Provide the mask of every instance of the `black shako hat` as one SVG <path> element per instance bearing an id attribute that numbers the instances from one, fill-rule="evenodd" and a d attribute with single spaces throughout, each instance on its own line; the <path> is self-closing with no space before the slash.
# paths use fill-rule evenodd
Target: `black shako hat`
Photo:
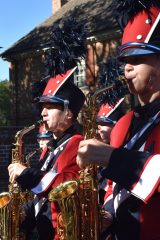
<path id="1" fill-rule="evenodd" d="M 115 125 L 118 120 L 124 115 L 124 111 L 122 106 L 124 101 L 124 98 L 121 98 L 121 99 L 117 101 L 117 103 L 113 105 L 109 105 L 108 103 L 104 104 L 102 104 L 96 117 L 96 120 L 97 124 L 110 126 Z"/>
<path id="2" fill-rule="evenodd" d="M 156 53 L 160 54 L 160 0 L 154 0 L 150 1 L 148 0 L 113 0 L 113 4 L 116 10 L 116 17 L 120 25 L 123 30 L 122 45 L 118 47 L 118 56 L 122 61 L 126 57 L 141 55 L 147 55 Z"/>
<path id="3" fill-rule="evenodd" d="M 54 138 L 53 137 L 53 132 L 46 130 L 45 125 L 46 124 L 42 124 L 39 128 L 39 130 L 37 136 L 38 139 L 45 139 L 43 138 L 48 139 Z"/>
<path id="4" fill-rule="evenodd" d="M 70 109 L 76 119 L 83 105 L 85 100 L 85 96 L 83 92 L 72 82 L 70 78 L 76 69 L 76 67 L 74 68 L 69 70 L 64 74 L 59 74 L 49 80 L 45 89 L 42 96 L 40 97 L 40 101 L 38 102 L 42 103 L 46 102 L 47 103 L 52 103 L 60 105 L 65 108 L 65 104 Z"/>

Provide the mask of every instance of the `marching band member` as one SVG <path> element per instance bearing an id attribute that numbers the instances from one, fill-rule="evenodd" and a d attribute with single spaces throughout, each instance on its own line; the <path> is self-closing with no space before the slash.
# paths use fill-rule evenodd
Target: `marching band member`
<path id="1" fill-rule="evenodd" d="M 66 180 L 80 177 L 79 176 L 79 167 L 76 163 L 76 156 L 79 143 L 83 138 L 82 134 L 77 131 L 76 127 L 78 115 L 85 101 L 85 96 L 81 90 L 73 83 L 73 75 L 76 69 L 75 62 L 72 58 L 73 57 L 77 58 L 78 49 L 82 53 L 84 53 L 82 39 L 80 35 L 82 29 L 72 29 L 71 24 L 76 28 L 75 23 L 72 18 L 72 22 L 63 22 L 68 24 L 66 30 L 58 28 L 57 32 L 52 33 L 55 39 L 58 35 L 58 39 L 53 42 L 56 46 L 51 59 L 49 63 L 54 62 L 54 66 L 52 66 L 51 72 L 56 74 L 49 76 L 47 84 L 44 84 L 43 92 L 39 99 L 39 104 L 41 108 L 41 114 L 46 130 L 50 131 L 54 135 L 54 139 L 52 143 L 53 149 L 45 159 L 41 159 L 41 169 L 33 168 L 27 168 L 18 163 L 10 164 L 8 168 L 11 182 L 17 181 L 23 189 L 31 190 L 35 195 L 35 197 L 31 208 L 30 209 L 32 217 L 33 215 L 32 222 L 27 220 L 27 228 L 36 226 L 38 237 L 37 239 L 42 240 L 46 239 L 49 240 L 57 239 L 57 234 L 56 230 L 57 224 L 57 218 L 59 211 L 57 204 L 48 200 L 48 193 L 58 185 Z M 68 28 L 73 35 L 74 39 L 71 38 Z M 68 39 L 70 45 L 67 45 L 66 39 Z M 74 45 L 76 48 L 76 52 L 74 55 Z M 63 44 L 59 41 L 59 37 L 62 40 Z M 67 52 L 63 52 L 65 47 Z M 51 51 L 54 49 L 51 45 Z M 75 35 L 77 38 L 77 44 L 76 42 Z M 69 52 L 70 47 L 72 52 Z"/>
<path id="2" fill-rule="evenodd" d="M 133 94 L 137 96 L 140 104 L 133 111 L 129 112 L 119 120 L 113 129 L 111 135 L 111 145 L 106 144 L 94 139 L 85 140 L 80 143 L 77 158 L 77 162 L 81 168 L 91 163 L 107 167 L 104 172 L 107 179 L 113 182 L 112 189 L 107 195 L 108 199 L 105 206 L 106 210 L 109 211 L 113 218 L 111 229 L 113 239 L 120 240 L 143 240 L 160 239 L 160 230 L 159 226 L 160 214 L 160 153 L 160 56 L 160 1 L 116 1 L 120 15 L 120 22 L 124 29 L 122 44 L 119 48 L 118 55 L 119 59 L 124 63 L 124 72 L 129 90 Z"/>
<path id="3" fill-rule="evenodd" d="M 124 98 L 119 99 L 114 105 L 109 105 L 108 103 L 104 104 L 102 104 L 97 115 L 96 120 L 98 127 L 98 133 L 100 138 L 103 142 L 108 143 L 110 142 L 110 135 L 112 130 L 116 123 L 124 114 L 124 110 L 123 106 Z"/>
<path id="4" fill-rule="evenodd" d="M 37 135 L 37 141 L 39 144 L 40 149 L 43 151 L 43 150 L 50 141 L 51 140 L 53 139 L 53 133 L 50 131 L 46 130 L 45 125 L 46 124 L 42 124 L 39 129 L 39 131 Z"/>
<path id="5" fill-rule="evenodd" d="M 22 188 L 31 190 L 37 196 L 34 200 L 36 223 L 38 229 L 39 239 L 54 239 L 55 234 L 57 211 L 56 205 L 54 203 L 50 203 L 47 199 L 47 195 L 50 190 L 65 180 L 78 177 L 79 168 L 76 164 L 76 156 L 79 143 L 83 138 L 81 134 L 77 133 L 74 127 L 74 122 L 84 102 L 85 98 L 83 93 L 77 86 L 73 84 L 69 78 L 76 69 L 72 69 L 63 75 L 58 75 L 54 78 L 51 78 L 48 83 L 40 100 L 42 108 L 42 113 L 41 113 L 47 129 L 53 132 L 56 139 L 53 143 L 54 149 L 45 160 L 41 170 L 32 168 L 27 168 L 18 163 L 9 165 L 8 170 L 9 168 L 10 181 L 13 182 L 15 178 Z"/>
<path id="6" fill-rule="evenodd" d="M 105 143 L 110 143 L 110 138 L 111 132 L 117 121 L 124 115 L 125 111 L 123 103 L 124 103 L 124 98 L 122 98 L 113 104 L 103 103 L 100 107 L 100 108 L 96 117 L 97 126 L 98 128 L 97 132 L 98 134 L 97 139 L 98 139 Z M 107 179 L 101 176 L 101 172 L 103 172 L 103 168 L 100 167 L 98 172 L 99 184 L 98 183 L 99 190 L 99 202 L 102 206 L 104 202 L 104 199 L 105 193 L 106 191 L 106 187 L 108 187 L 107 183 Z"/>

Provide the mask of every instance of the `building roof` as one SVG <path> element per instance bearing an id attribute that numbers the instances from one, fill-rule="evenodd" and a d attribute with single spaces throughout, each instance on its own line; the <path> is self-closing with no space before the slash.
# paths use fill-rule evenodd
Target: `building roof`
<path id="1" fill-rule="evenodd" d="M 42 23 L 36 27 L 30 32 L 22 38 L 15 43 L 9 48 L 1 54 L 2 58 L 10 59 L 14 59 L 18 54 L 24 54 L 30 52 L 35 52 L 38 50 L 45 48 L 45 43 L 49 36 L 49 30 L 53 24 L 60 20 L 62 17 L 72 15 L 73 13 L 76 14 L 76 19 L 79 21 L 84 22 L 87 26 L 89 30 L 89 38 L 94 37 L 99 35 L 99 36 L 103 33 L 112 34 L 118 32 L 119 34 L 119 28 L 113 16 L 113 9 L 111 8 L 111 4 L 112 0 L 71 0 L 64 5 L 61 9 Z"/>

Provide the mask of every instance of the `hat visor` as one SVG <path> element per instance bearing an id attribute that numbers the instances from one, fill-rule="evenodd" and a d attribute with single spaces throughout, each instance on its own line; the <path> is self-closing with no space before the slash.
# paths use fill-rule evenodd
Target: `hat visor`
<path id="1" fill-rule="evenodd" d="M 135 56 L 144 55 L 148 55 L 158 53 L 160 53 L 160 47 L 157 45 L 150 44 L 146 43 L 132 42 L 128 42 L 118 47 L 117 50 L 118 59 L 121 60 L 122 60 L 126 57 Z"/>
<path id="2" fill-rule="evenodd" d="M 155 51 L 154 51 L 150 49 L 133 48 L 132 48 L 129 48 L 124 50 L 119 54 L 118 59 L 121 60 L 122 60 L 126 57 L 134 56 L 145 55 L 155 54 Z"/>
<path id="3" fill-rule="evenodd" d="M 39 102 L 42 103 L 46 103 L 44 102 L 48 103 L 52 103 L 60 105 L 64 105 L 64 99 L 54 96 L 46 95 L 45 95 L 41 97 L 40 98 Z"/>
<path id="4" fill-rule="evenodd" d="M 49 134 L 45 133 L 47 134 L 43 133 L 44 134 L 41 133 L 37 135 L 37 138 L 43 139 L 44 138 L 52 138 L 53 136 L 53 134 Z"/>
<path id="5" fill-rule="evenodd" d="M 97 116 L 96 119 L 97 124 L 104 125 L 106 125 L 111 126 L 115 124 L 116 122 L 109 118 L 108 118 L 101 116 Z"/>

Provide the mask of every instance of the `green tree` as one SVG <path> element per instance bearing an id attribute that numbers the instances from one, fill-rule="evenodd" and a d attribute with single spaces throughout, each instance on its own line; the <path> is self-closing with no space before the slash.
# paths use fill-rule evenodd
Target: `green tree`
<path id="1" fill-rule="evenodd" d="M 5 126 L 10 124 L 10 109 L 11 111 L 10 104 L 10 82 L 7 80 L 5 80 L 0 82 L 0 124 L 1 126 Z"/>

